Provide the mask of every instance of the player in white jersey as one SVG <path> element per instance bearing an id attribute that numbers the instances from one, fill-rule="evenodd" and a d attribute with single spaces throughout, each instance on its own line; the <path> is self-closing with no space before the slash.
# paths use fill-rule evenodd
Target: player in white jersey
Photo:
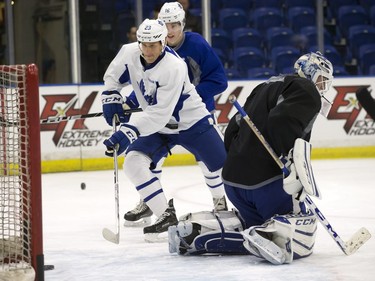
<path id="1" fill-rule="evenodd" d="M 106 122 L 112 126 L 112 120 L 116 115 L 121 125 L 120 130 L 104 141 L 107 148 L 106 155 L 113 156 L 113 149 L 118 146 L 118 154 L 125 152 L 124 172 L 137 189 L 141 197 L 158 218 L 155 224 L 144 228 L 145 240 L 154 241 L 160 233 L 167 231 L 169 226 L 178 223 L 172 199 L 168 203 L 159 180 L 148 168 L 160 160 L 176 145 L 180 145 L 201 158 L 210 171 L 219 171 L 223 166 L 226 156 L 223 140 L 213 125 L 213 119 L 195 89 L 194 85 L 190 83 L 186 64 L 173 50 L 166 46 L 167 29 L 163 21 L 146 19 L 139 27 L 137 31 L 138 43 L 125 44 L 110 64 L 104 76 L 105 90 L 102 94 L 103 111 Z M 120 91 L 127 83 L 131 83 L 138 101 L 143 111 L 128 117 L 123 112 L 123 98 Z"/>
<path id="2" fill-rule="evenodd" d="M 200 34 L 183 30 L 186 24 L 185 12 L 181 4 L 177 2 L 167 2 L 162 6 L 158 15 L 159 19 L 165 22 L 168 30 L 167 45 L 173 49 L 187 63 L 190 80 L 196 87 L 197 92 L 201 97 L 207 108 L 215 119 L 215 97 L 221 94 L 227 87 L 227 79 L 222 64 L 212 48 Z M 211 194 L 215 211 L 227 210 L 227 206 L 224 188 L 220 173 L 210 171 L 199 158 L 196 157 L 197 162 L 202 171 L 207 186 Z M 151 222 L 152 211 L 141 199 L 135 208 L 125 213 L 124 218 L 125 221 L 124 226 L 136 226 L 148 224 Z M 125 103 L 131 108 L 135 108 L 139 106 L 134 94 L 132 93 L 126 99 Z M 160 178 L 162 174 L 162 166 L 165 159 L 163 157 L 151 171 Z"/>

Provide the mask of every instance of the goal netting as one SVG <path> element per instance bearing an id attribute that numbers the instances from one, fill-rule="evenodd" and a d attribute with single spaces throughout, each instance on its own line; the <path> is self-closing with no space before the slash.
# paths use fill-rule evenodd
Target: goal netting
<path id="1" fill-rule="evenodd" d="M 20 65 L 0 66 L 0 280 L 44 280 L 43 263 L 41 195 L 40 138 L 38 75 L 38 71 L 36 65 Z"/>

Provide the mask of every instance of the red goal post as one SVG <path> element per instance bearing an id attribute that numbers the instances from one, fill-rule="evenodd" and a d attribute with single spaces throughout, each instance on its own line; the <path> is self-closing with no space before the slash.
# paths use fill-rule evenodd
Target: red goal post
<path id="1" fill-rule="evenodd" d="M 42 222 L 41 171 L 39 97 L 38 70 L 35 64 L 28 65 L 0 65 L 0 280 L 35 280 L 40 281 L 44 280 L 44 268 Z"/>

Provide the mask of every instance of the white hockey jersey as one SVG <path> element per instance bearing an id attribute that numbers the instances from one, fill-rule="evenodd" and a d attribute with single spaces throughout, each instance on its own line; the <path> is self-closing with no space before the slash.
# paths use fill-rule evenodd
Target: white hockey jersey
<path id="1" fill-rule="evenodd" d="M 138 129 L 140 136 L 146 136 L 157 132 L 168 134 L 175 134 L 182 130 L 186 130 L 203 118 L 209 114 L 201 98 L 195 89 L 194 85 L 190 83 L 187 67 L 185 63 L 173 50 L 168 47 L 158 59 L 152 64 L 146 67 L 141 64 L 141 53 L 137 42 L 129 44 L 124 44 L 107 69 L 104 78 L 105 90 L 111 91 L 116 89 L 119 93 L 126 84 L 131 83 L 143 112 L 132 114 L 128 124 L 134 126 Z M 171 129 L 165 126 L 169 123 L 179 127 L 176 129 Z"/>

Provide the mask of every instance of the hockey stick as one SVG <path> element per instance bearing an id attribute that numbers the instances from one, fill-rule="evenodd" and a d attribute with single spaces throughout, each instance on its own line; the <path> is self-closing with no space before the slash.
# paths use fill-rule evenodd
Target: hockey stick
<path id="1" fill-rule="evenodd" d="M 116 244 L 119 244 L 120 232 L 120 228 L 119 207 L 119 194 L 118 173 L 118 166 L 117 153 L 118 147 L 113 148 L 114 168 L 114 178 L 115 200 L 115 210 L 116 220 L 117 232 L 115 233 L 108 229 L 109 228 L 104 228 L 102 231 L 102 235 L 106 240 Z M 114 134 L 117 130 L 116 125 L 116 120 L 117 116 L 115 115 L 113 119 L 113 132 Z"/>
<path id="2" fill-rule="evenodd" d="M 309 196 L 306 194 L 305 201 L 309 208 L 314 214 L 318 219 L 325 229 L 330 235 L 340 248 L 346 255 L 352 254 L 358 250 L 365 242 L 371 238 L 371 235 L 367 229 L 363 227 L 356 232 L 351 238 L 351 239 L 346 242 L 343 241 Z M 234 105 L 241 115 L 242 117 L 270 154 L 282 170 L 284 174 L 288 174 L 287 170 L 283 163 L 277 156 L 277 155 L 264 138 L 260 132 L 244 110 L 239 104 L 234 95 L 229 96 L 229 101 Z"/>
<path id="3" fill-rule="evenodd" d="M 73 120 L 91 118 L 96 117 L 103 116 L 103 112 L 100 112 L 96 113 L 92 113 L 79 115 L 63 116 L 52 117 L 45 119 L 40 120 L 40 123 L 43 124 L 60 123 L 58 122 Z M 133 108 L 135 109 L 130 109 L 124 110 L 125 115 L 126 114 L 129 114 L 142 111 L 142 109 L 140 108 Z"/>

